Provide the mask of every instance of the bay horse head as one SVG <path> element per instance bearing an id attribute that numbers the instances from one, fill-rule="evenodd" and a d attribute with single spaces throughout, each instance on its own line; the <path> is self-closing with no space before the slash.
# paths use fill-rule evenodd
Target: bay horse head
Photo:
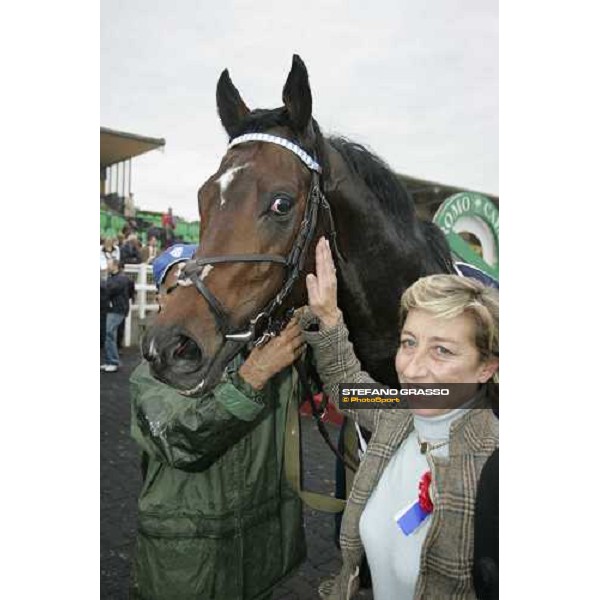
<path id="1" fill-rule="evenodd" d="M 306 302 L 306 294 L 302 273 L 314 263 L 314 243 L 319 229 L 317 212 L 325 201 L 320 188 L 320 133 L 312 115 L 312 97 L 306 67 L 298 56 L 294 54 L 292 66 L 283 89 L 283 107 L 271 110 L 249 110 L 225 69 L 221 75 L 217 87 L 217 106 L 221 122 L 229 137 L 229 145 L 218 169 L 199 189 L 198 202 L 202 231 L 201 242 L 194 258 L 186 264 L 176 284 L 169 288 L 172 298 L 159 313 L 142 341 L 142 351 L 155 377 L 189 395 L 195 395 L 210 389 L 217 383 L 230 360 L 248 344 L 272 335 L 279 319 L 292 307 Z"/>

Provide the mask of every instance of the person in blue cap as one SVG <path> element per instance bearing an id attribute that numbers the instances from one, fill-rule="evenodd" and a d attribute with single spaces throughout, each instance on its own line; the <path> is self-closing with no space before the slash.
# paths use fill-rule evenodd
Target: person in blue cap
<path id="1" fill-rule="evenodd" d="M 254 348 L 247 357 L 239 355 L 228 365 L 219 384 L 211 391 L 197 398 L 186 397 L 152 377 L 147 362 L 143 361 L 131 375 L 131 434 L 142 450 L 143 483 L 138 502 L 138 526 L 130 598 L 159 600 L 263 600 L 271 597 L 273 589 L 302 563 L 306 555 L 301 500 L 286 480 L 284 465 L 284 440 L 288 410 L 297 410 L 300 393 L 291 365 L 305 346 L 297 320 L 293 319 L 283 332 L 260 348 Z M 181 268 L 194 254 L 197 246 L 177 244 L 161 254 L 153 263 L 153 274 L 159 293 L 159 305 L 168 302 L 167 290 L 174 284 Z"/>
<path id="2" fill-rule="evenodd" d="M 159 306 L 164 302 L 165 287 L 163 284 L 170 269 L 178 265 L 182 268 L 185 263 L 193 257 L 198 246 L 193 244 L 175 244 L 159 255 L 152 264 L 154 281 L 159 293 Z"/>

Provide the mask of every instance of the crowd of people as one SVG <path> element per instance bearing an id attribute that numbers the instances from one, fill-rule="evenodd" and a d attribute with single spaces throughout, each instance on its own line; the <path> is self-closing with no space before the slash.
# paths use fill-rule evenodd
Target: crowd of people
<path id="1" fill-rule="evenodd" d="M 108 260 L 113 259 L 119 262 L 121 268 L 126 264 L 135 264 L 146 263 L 151 264 L 160 252 L 160 244 L 156 236 L 149 236 L 146 244 L 142 244 L 139 239 L 137 233 L 130 232 L 126 235 L 122 233 L 115 237 L 101 237 L 100 244 L 100 267 L 101 273 L 108 270 Z"/>
<path id="2" fill-rule="evenodd" d="M 178 238 L 176 234 L 176 219 L 170 207 L 161 217 L 161 226 L 152 225 L 144 231 L 144 236 L 147 240 L 144 245 L 140 240 L 140 224 L 136 219 L 130 218 L 127 223 L 115 237 L 101 235 L 100 242 L 100 264 L 101 274 L 107 271 L 107 261 L 112 258 L 118 260 L 122 268 L 126 264 L 137 264 L 144 263 L 151 264 L 161 251 L 177 243 L 183 243 L 183 240 Z"/>
<path id="3" fill-rule="evenodd" d="M 275 586 L 296 570 L 306 556 L 301 502 L 285 468 L 287 418 L 297 408 L 301 395 L 293 364 L 309 345 L 326 394 L 336 400 L 340 383 L 375 383 L 356 358 L 337 300 L 337 278 L 328 242 L 321 238 L 316 250 L 316 272 L 306 279 L 309 304 L 298 312 L 282 333 L 263 346 L 233 358 L 217 387 L 193 399 L 154 379 L 145 360 L 131 374 L 132 434 L 142 453 L 143 483 L 138 505 L 138 529 L 131 596 L 158 600 L 209 598 L 269 599 Z M 417 280 L 399 300 L 400 328 L 395 368 L 402 386 L 459 383 L 461 392 L 445 407 L 408 406 L 403 410 L 337 408 L 372 433 L 349 494 L 338 539 L 343 565 L 339 574 L 321 584 L 314 597 L 337 599 L 354 598 L 361 584 L 360 570 L 369 565 L 375 600 L 447 598 L 488 600 L 498 597 L 498 446 L 497 385 L 499 368 L 498 291 L 470 278 L 453 275 L 434 275 Z M 179 244 L 162 252 L 152 261 L 160 308 L 167 306 L 178 271 L 174 267 L 192 256 L 197 246 Z M 126 292 L 114 246 L 104 246 L 109 266 L 110 330 L 121 320 L 116 295 Z M 105 360 L 117 362 L 111 337 Z"/>
<path id="4" fill-rule="evenodd" d="M 134 221 L 124 226 L 116 237 L 100 237 L 100 346 L 104 353 L 104 360 L 101 366 L 101 371 L 114 374 L 119 368 L 119 349 L 123 344 L 125 320 L 128 316 L 131 302 L 135 299 L 135 283 L 122 271 L 127 264 L 145 264 L 152 265 L 163 249 L 180 242 L 175 235 L 175 219 L 170 208 L 162 217 L 162 227 L 151 227 L 146 232 L 146 244 L 141 243 Z"/>

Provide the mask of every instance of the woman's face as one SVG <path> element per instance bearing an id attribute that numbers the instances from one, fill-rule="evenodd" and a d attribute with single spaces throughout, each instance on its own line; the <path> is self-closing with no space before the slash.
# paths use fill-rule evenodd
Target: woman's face
<path id="1" fill-rule="evenodd" d="M 460 387 L 460 401 L 457 406 L 469 400 L 475 393 L 479 385 L 489 380 L 498 368 L 498 359 L 482 361 L 475 343 L 475 322 L 469 314 L 463 314 L 451 319 L 442 319 L 420 309 L 412 309 L 408 314 L 400 336 L 400 345 L 396 355 L 395 365 L 399 380 L 403 384 L 449 384 L 454 383 L 469 384 Z M 412 411 L 423 416 L 433 416 L 447 412 L 452 408 L 419 408 Z"/>

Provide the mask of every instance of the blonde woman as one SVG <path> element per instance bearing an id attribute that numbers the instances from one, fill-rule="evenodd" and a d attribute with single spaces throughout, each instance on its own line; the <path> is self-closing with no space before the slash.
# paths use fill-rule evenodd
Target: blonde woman
<path id="1" fill-rule="evenodd" d="M 365 552 L 371 569 L 375 600 L 450 599 L 476 599 L 472 578 L 476 492 L 482 469 L 498 445 L 498 421 L 489 406 L 488 387 L 498 369 L 498 293 L 473 280 L 452 275 L 434 275 L 419 280 L 404 293 L 400 307 L 400 342 L 395 363 L 399 381 L 404 384 L 443 383 L 461 384 L 464 393 L 458 406 L 393 410 L 363 409 L 342 411 L 373 433 L 355 478 L 343 517 L 340 539 L 343 562 L 341 573 L 334 579 L 323 583 L 319 590 L 320 598 L 351 599 L 358 590 L 358 567 Z M 317 246 L 317 275 L 308 275 L 307 281 L 310 309 L 302 317 L 305 339 L 313 348 L 318 370 L 328 394 L 337 402 L 339 383 L 376 383 L 361 367 L 354 353 L 337 301 L 337 284 L 334 265 L 328 243 L 322 237 Z M 430 511 L 416 528 L 406 532 L 400 525 L 400 516 L 424 494 Z M 313 322 L 318 322 L 319 331 L 306 331 Z"/>
<path id="2" fill-rule="evenodd" d="M 119 262 L 120 258 L 120 250 L 116 243 L 116 238 L 107 237 L 101 246 L 100 253 L 101 272 L 102 270 L 106 271 L 108 262 L 111 258 Z"/>

